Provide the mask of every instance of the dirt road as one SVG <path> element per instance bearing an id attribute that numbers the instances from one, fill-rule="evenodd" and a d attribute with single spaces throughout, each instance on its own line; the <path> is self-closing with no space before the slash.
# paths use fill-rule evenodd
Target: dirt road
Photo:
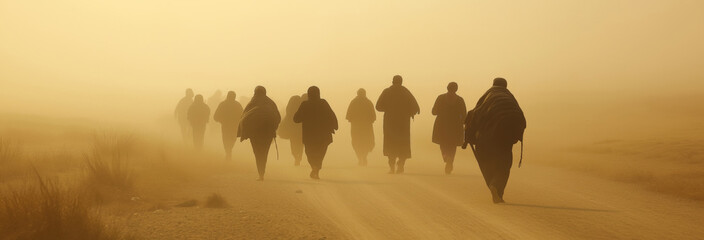
<path id="1" fill-rule="evenodd" d="M 458 158 L 454 175 L 443 176 L 443 166 L 432 151 L 417 154 L 408 162 L 405 175 L 387 175 L 384 160 L 379 156 L 367 167 L 357 167 L 353 155 L 332 152 L 327 159 L 319 181 L 308 180 L 309 167 L 294 167 L 282 149 L 282 160 L 270 160 L 266 181 L 254 182 L 256 175 L 253 161 L 239 160 L 231 166 L 235 170 L 230 174 L 213 176 L 202 183 L 187 186 L 172 195 L 172 204 L 193 197 L 203 197 L 212 192 L 220 192 L 233 206 L 228 209 L 175 208 L 162 212 L 147 212 L 130 217 L 128 230 L 148 239 L 273 239 L 578 239 L 704 239 L 704 205 L 700 202 L 680 199 L 647 191 L 637 186 L 610 181 L 575 172 L 528 163 L 519 169 L 514 165 L 505 196 L 506 204 L 493 204 L 475 162 L 464 153 Z M 244 154 L 243 159 L 252 157 Z"/>

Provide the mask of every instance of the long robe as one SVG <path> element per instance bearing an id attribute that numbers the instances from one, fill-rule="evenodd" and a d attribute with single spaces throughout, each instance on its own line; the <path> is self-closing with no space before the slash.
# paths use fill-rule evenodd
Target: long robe
<path id="1" fill-rule="evenodd" d="M 338 122 L 335 114 L 326 100 L 322 99 L 315 100 L 308 100 L 303 102 L 294 116 L 293 122 L 302 123 L 302 132 L 303 142 L 306 146 L 310 144 L 328 144 L 332 142 L 332 135 L 338 128 Z"/>
<path id="2" fill-rule="evenodd" d="M 227 99 L 220 103 L 217 108 L 214 114 L 213 119 L 221 124 L 221 130 L 223 143 L 226 151 L 231 150 L 236 140 L 237 134 L 237 130 L 243 113 L 243 109 L 240 103 L 233 99 Z"/>
<path id="3" fill-rule="evenodd" d="M 371 152 L 375 146 L 375 141 L 373 125 L 376 119 L 376 114 L 373 103 L 365 96 L 358 96 L 350 102 L 347 112 L 346 118 L 351 124 L 351 135 L 353 148 L 359 152 Z"/>
<path id="4" fill-rule="evenodd" d="M 325 99 L 313 99 L 302 102 L 298 110 L 293 117 L 294 122 L 302 123 L 303 144 L 305 145 L 305 150 L 309 163 L 314 170 L 320 170 L 322 167 L 322 162 L 327 150 L 327 146 L 332 142 L 332 135 L 338 128 L 338 122 L 335 114 Z"/>
<path id="5" fill-rule="evenodd" d="M 260 178 L 263 178 L 265 172 L 269 149 L 272 141 L 276 136 L 276 131 L 281 120 L 280 114 L 276 105 L 268 96 L 254 96 L 247 105 L 244 110 L 238 133 L 241 142 L 249 138 L 251 143 L 255 157 L 257 167 Z"/>
<path id="6" fill-rule="evenodd" d="M 179 125 L 182 135 L 183 139 L 186 140 L 191 134 L 191 128 L 190 124 L 188 120 L 188 110 L 193 102 L 193 97 L 184 96 L 184 97 L 180 99 L 174 111 L 174 115 Z"/>
<path id="7" fill-rule="evenodd" d="M 254 137 L 269 138 L 274 138 L 276 135 L 276 131 L 281 120 L 281 117 L 276 105 L 268 96 L 254 96 L 245 108 L 238 131 L 238 135 L 241 141 Z"/>
<path id="8" fill-rule="evenodd" d="M 410 129 L 410 121 L 413 116 L 420 113 L 418 104 L 415 98 L 408 89 L 400 85 L 394 85 L 384 90 L 380 96 L 376 104 L 376 109 L 381 112 L 384 112 L 384 122 L 383 126 L 384 136 L 384 142 L 383 151 L 385 156 L 403 158 L 411 158 Z"/>
<path id="9" fill-rule="evenodd" d="M 195 102 L 188 108 L 187 118 L 191 125 L 193 132 L 193 137 L 194 145 L 198 148 L 202 147 L 204 138 L 204 134 L 206 125 L 209 121 L 210 115 L 210 109 L 205 103 L 201 102 Z"/>
<path id="10" fill-rule="evenodd" d="M 452 96 L 446 93 L 438 96 L 432 110 L 432 114 L 437 116 L 434 123 L 432 141 L 437 144 L 451 146 L 460 146 L 464 141 L 464 122 L 467 112 L 465 102 L 463 98 L 456 95 Z"/>
<path id="11" fill-rule="evenodd" d="M 294 157 L 296 165 L 299 163 L 302 158 L 303 150 L 304 148 L 302 140 L 302 127 L 300 123 L 296 123 L 293 121 L 293 117 L 303 101 L 302 97 L 296 95 L 291 97 L 286 107 L 286 112 L 284 117 L 280 124 L 277 132 L 279 136 L 283 139 L 288 139 L 290 142 L 291 152 Z"/>

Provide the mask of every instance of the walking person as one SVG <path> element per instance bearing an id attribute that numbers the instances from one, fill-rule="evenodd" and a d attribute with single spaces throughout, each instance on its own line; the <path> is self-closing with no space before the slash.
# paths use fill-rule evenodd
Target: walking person
<path id="1" fill-rule="evenodd" d="M 191 126 L 188 120 L 188 110 L 193 102 L 194 93 L 192 89 L 189 88 L 185 90 L 185 96 L 180 99 L 174 111 L 174 115 L 179 125 L 183 140 L 186 142 L 190 141 L 191 133 Z"/>
<path id="2" fill-rule="evenodd" d="M 447 85 L 447 93 L 439 95 L 436 100 L 432 109 L 432 114 L 436 116 L 433 129 L 432 140 L 434 143 L 439 144 L 443 160 L 445 163 L 445 174 L 451 174 L 456 153 L 457 147 L 462 145 L 464 141 L 464 122 L 467 112 L 464 99 L 456 94 L 458 87 L 458 83 L 452 82 Z"/>
<path id="3" fill-rule="evenodd" d="M 239 124 L 242 117 L 243 111 L 242 105 L 236 100 L 236 93 L 233 91 L 229 91 L 225 100 L 218 105 L 213 117 L 213 119 L 221 125 L 221 131 L 223 144 L 226 156 L 226 160 L 231 160 L 233 147 L 236 141 Z"/>
<path id="4" fill-rule="evenodd" d="M 373 124 L 376 119 L 376 114 L 373 103 L 367 98 L 365 89 L 361 88 L 357 91 L 357 95 L 351 102 L 348 108 L 346 118 L 351 124 L 351 131 L 352 145 L 358 159 L 358 164 L 361 166 L 366 166 L 368 162 L 368 155 L 373 149 L 375 145 L 374 131 Z"/>
<path id="5" fill-rule="evenodd" d="M 254 95 L 251 100 L 244 109 L 244 113 L 240 125 L 239 132 L 240 142 L 250 138 L 250 140 L 255 157 L 259 176 L 258 181 L 263 181 L 266 168 L 268 154 L 272 141 L 276 136 L 276 131 L 281 120 L 280 114 L 276 105 L 266 94 L 266 89 L 261 86 L 257 86 L 254 91 Z"/>
<path id="6" fill-rule="evenodd" d="M 204 140 L 206 125 L 209 121 L 210 115 L 210 109 L 204 101 L 203 96 L 199 94 L 195 96 L 193 104 L 189 107 L 187 116 L 191 126 L 193 138 L 193 143 L 196 149 L 202 149 Z"/>
<path id="7" fill-rule="evenodd" d="M 406 87 L 402 86 L 403 78 L 399 75 L 393 76 L 392 85 L 384 90 L 380 96 L 376 104 L 376 109 L 381 112 L 384 112 L 384 121 L 383 125 L 384 141 L 383 151 L 384 155 L 388 157 L 388 162 L 391 174 L 395 173 L 398 174 L 405 172 L 405 163 L 407 159 L 411 157 L 410 120 L 416 115 L 420 113 L 418 103 L 413 95 Z"/>
<path id="8" fill-rule="evenodd" d="M 465 122 L 466 128 L 464 149 L 467 144 L 471 144 L 486 184 L 490 191 L 494 203 L 503 203 L 504 191 L 510 174 L 510 170 L 513 162 L 512 146 L 519 141 L 523 142 L 523 134 L 526 127 L 526 120 L 522 110 L 513 94 L 507 88 L 507 81 L 502 78 L 495 78 L 492 86 L 479 100 L 475 108 L 469 112 Z"/>
<path id="9" fill-rule="evenodd" d="M 308 100 L 302 102 L 298 110 L 293 117 L 294 122 L 302 124 L 302 131 L 303 143 L 305 146 L 305 152 L 309 163 L 312 169 L 310 177 L 314 179 L 319 179 L 319 171 L 321 170 L 323 160 L 327 151 L 328 146 L 333 140 L 332 135 L 338 128 L 338 122 L 335 114 L 326 100 L 320 98 L 320 91 L 318 87 L 313 86 L 308 89 Z"/>
<path id="10" fill-rule="evenodd" d="M 215 110 L 223 100 L 223 94 L 221 90 L 217 90 L 206 100 L 206 104 L 208 105 L 211 110 Z M 210 122 L 207 127 L 210 129 L 208 131 L 210 136 L 215 136 L 217 133 L 216 122 Z"/>
<path id="11" fill-rule="evenodd" d="M 300 123 L 295 123 L 293 120 L 294 115 L 299 108 L 303 100 L 301 96 L 295 95 L 290 98 L 286 107 L 286 113 L 279 127 L 278 132 L 279 137 L 283 139 L 288 139 L 290 143 L 291 152 L 294 159 L 294 166 L 299 166 L 302 159 L 303 152 L 302 131 L 302 127 Z"/>

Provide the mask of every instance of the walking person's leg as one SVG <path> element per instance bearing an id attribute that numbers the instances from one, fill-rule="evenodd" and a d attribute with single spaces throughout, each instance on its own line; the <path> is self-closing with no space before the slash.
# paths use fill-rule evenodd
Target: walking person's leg
<path id="1" fill-rule="evenodd" d="M 496 158 L 496 173 L 492 184 L 497 188 L 497 193 L 503 203 L 504 191 L 508 181 L 512 164 L 512 145 L 503 145 L 497 147 Z"/>
<path id="2" fill-rule="evenodd" d="M 262 181 L 266 170 L 266 165 L 268 156 L 268 152 L 273 138 L 265 137 L 263 138 L 252 138 L 250 139 L 254 153 L 257 165 L 259 176 L 258 180 Z"/>
<path id="3" fill-rule="evenodd" d="M 396 173 L 395 168 L 396 170 L 396 158 L 397 157 L 389 155 L 391 156 L 388 156 L 388 163 L 390 170 L 389 169 L 389 174 L 394 174 Z"/>

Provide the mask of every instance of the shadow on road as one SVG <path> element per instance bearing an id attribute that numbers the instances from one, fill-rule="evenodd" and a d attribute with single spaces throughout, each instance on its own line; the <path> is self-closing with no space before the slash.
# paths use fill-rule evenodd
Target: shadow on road
<path id="1" fill-rule="evenodd" d="M 528 204 L 507 203 L 503 204 L 502 205 L 508 206 L 524 207 L 539 208 L 546 209 L 565 210 L 580 211 L 601 212 L 617 212 L 613 210 L 598 209 L 582 208 L 565 207 L 549 206 L 536 205 L 530 204 Z"/>

